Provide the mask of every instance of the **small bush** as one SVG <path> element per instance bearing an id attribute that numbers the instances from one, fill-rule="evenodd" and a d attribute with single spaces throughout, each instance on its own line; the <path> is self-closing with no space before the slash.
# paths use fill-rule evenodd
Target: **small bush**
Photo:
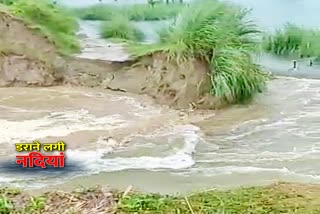
<path id="1" fill-rule="evenodd" d="M 113 17 L 110 21 L 105 22 L 101 27 L 101 36 L 104 38 L 114 38 L 128 40 L 137 41 L 141 41 L 143 38 L 143 33 L 139 30 L 131 23 L 130 22 L 126 16 L 125 16 L 118 15 Z"/>
<path id="2" fill-rule="evenodd" d="M 56 45 L 59 50 L 63 53 L 70 53 L 74 52 L 79 51 L 80 47 L 76 36 L 76 32 L 78 28 L 78 25 L 76 19 L 63 9 L 54 5 L 50 1 L 44 0 L 39 1 L 37 0 L 20 0 L 14 2 L 10 7 L 11 11 L 16 15 L 21 17 L 30 24 L 37 26 L 40 31 L 44 34 L 48 36 Z"/>
<path id="3" fill-rule="evenodd" d="M 303 28 L 293 24 L 286 24 L 283 28 L 278 30 L 272 35 L 266 36 L 264 40 L 263 46 L 265 51 L 281 56 L 288 56 L 292 55 L 296 56 L 300 55 L 301 56 L 320 56 L 320 31 L 308 29 Z"/>
<path id="4" fill-rule="evenodd" d="M 126 15 L 130 21 L 148 21 L 169 19 L 177 16 L 184 6 L 184 4 L 172 4 L 168 5 L 164 4 L 156 4 L 153 8 L 149 5 L 145 4 L 140 4 L 125 6 L 104 5 L 98 4 L 100 5 L 95 5 L 87 7 L 73 10 L 74 12 L 79 18 L 87 20 L 99 20 L 110 21 L 114 16 L 119 15 Z"/>

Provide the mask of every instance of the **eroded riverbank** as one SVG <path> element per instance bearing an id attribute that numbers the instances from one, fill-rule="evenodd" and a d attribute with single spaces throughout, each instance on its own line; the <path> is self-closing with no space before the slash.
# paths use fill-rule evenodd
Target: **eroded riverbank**
<path id="1" fill-rule="evenodd" d="M 1 130 L 6 130 L 0 136 L 0 143 L 3 149 L 0 151 L 1 167 L 0 185 L 22 187 L 32 192 L 40 192 L 52 189 L 70 190 L 79 185 L 91 187 L 97 184 L 106 185 L 123 189 L 130 185 L 134 185 L 136 189 L 148 192 L 175 193 L 187 193 L 195 190 L 215 187 L 220 188 L 228 188 L 243 185 L 259 185 L 281 180 L 319 183 L 319 155 L 318 110 L 320 98 L 319 90 L 320 84 L 318 80 L 280 78 L 269 82 L 269 92 L 262 94 L 251 104 L 231 107 L 220 111 L 176 110 L 157 104 L 149 97 L 100 89 L 111 87 L 116 90 L 121 84 L 123 92 L 128 86 L 138 91 L 143 88 L 139 83 L 145 82 L 145 72 L 137 73 L 144 69 L 139 68 L 130 73 L 121 73 L 115 85 L 109 84 L 106 73 L 118 73 L 119 64 L 114 66 L 107 62 L 72 60 L 65 64 L 72 65 L 65 70 L 62 66 L 59 71 L 66 71 L 67 75 L 59 80 L 69 84 L 89 86 L 95 89 L 63 86 L 47 88 L 0 88 Z M 64 140 L 68 146 L 69 167 L 60 171 L 22 171 L 14 167 L 14 143 L 24 140 L 31 141 L 36 139 L 42 142 Z M 120 46 L 114 46 L 99 39 L 96 33 L 84 30 L 89 38 L 84 38 L 85 50 L 82 57 L 104 60 L 115 60 L 127 57 Z M 40 77 L 38 82 L 25 75 L 18 74 L 9 75 L 8 82 L 18 83 L 21 79 L 35 85 L 44 81 Z M 109 145 L 105 139 L 110 136 L 117 140 L 118 145 Z M 197 76 L 189 75 L 192 83 L 200 82 Z M 170 73 L 170 82 L 177 82 L 178 77 Z M 184 92 L 195 92 L 193 85 Z M 144 67 L 155 64 L 148 62 Z M 14 38 L 11 33 L 8 38 Z M 26 42 L 23 37 L 20 42 Z M 181 81 L 180 86 L 185 84 Z M 103 53 L 108 50 L 108 54 Z"/>

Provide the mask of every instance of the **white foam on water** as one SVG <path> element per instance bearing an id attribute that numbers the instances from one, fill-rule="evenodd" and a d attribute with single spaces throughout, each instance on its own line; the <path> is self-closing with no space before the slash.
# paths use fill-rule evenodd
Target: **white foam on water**
<path id="1" fill-rule="evenodd" d="M 45 112 L 49 113 L 49 111 L 47 110 L 40 110 L 36 109 L 38 110 L 27 109 L 15 107 L 10 107 L 2 105 L 0 105 L 0 110 L 1 108 L 4 109 L 9 110 L 11 112 L 20 113 L 24 112 L 29 113 L 47 113 Z"/>
<path id="2" fill-rule="evenodd" d="M 105 130 L 123 127 L 127 125 L 127 121 L 123 120 L 120 115 L 111 115 L 103 117 L 97 117 L 91 114 L 85 110 L 81 110 L 77 111 L 70 111 L 58 112 L 50 113 L 49 115 L 42 118 L 29 120 L 19 121 L 14 121 L 0 120 L 0 143 L 16 143 L 22 141 L 33 141 L 33 140 L 50 136 L 55 136 L 59 137 L 67 135 L 77 131 L 92 130 Z"/>
<path id="3" fill-rule="evenodd" d="M 4 183 L 8 183 L 14 181 L 15 179 L 14 178 L 4 177 L 0 177 L 0 184 Z"/>
<path id="4" fill-rule="evenodd" d="M 126 157 L 106 158 L 106 154 L 113 151 L 113 144 L 105 144 L 104 143 L 101 137 L 96 144 L 100 144 L 96 151 L 66 150 L 66 156 L 70 162 L 75 162 L 80 164 L 85 168 L 81 168 L 78 172 L 75 171 L 72 175 L 56 178 L 50 178 L 41 176 L 42 179 L 39 180 L 39 175 L 25 175 L 23 180 L 19 179 L 19 176 L 12 176 L 9 178 L 0 176 L 0 184 L 9 184 L 13 186 L 33 189 L 45 187 L 45 186 L 55 184 L 61 183 L 65 180 L 75 177 L 96 174 L 103 172 L 114 172 L 124 170 L 136 169 L 155 170 L 172 170 L 183 169 L 191 167 L 195 162 L 193 159 L 192 155 L 195 151 L 200 139 L 199 128 L 191 125 L 187 125 L 183 126 L 179 126 L 174 128 L 168 135 L 179 135 L 184 137 L 184 144 L 182 148 L 168 156 L 162 157 L 143 156 L 124 158 Z M 37 182 L 33 181 L 37 180 Z"/>
<path id="5" fill-rule="evenodd" d="M 284 162 L 304 160 L 314 159 L 314 157 L 318 157 L 320 154 L 320 150 L 315 148 L 311 148 L 307 151 L 298 151 L 294 146 L 293 151 L 285 152 L 275 152 L 265 151 L 261 152 L 257 151 L 253 151 L 248 150 L 244 151 L 238 150 L 233 153 L 223 153 L 215 152 L 205 153 L 206 157 L 212 157 L 211 159 L 207 158 L 202 160 L 198 160 L 197 163 L 213 163 L 211 164 L 220 163 L 224 163 L 231 164 L 236 163 L 241 164 L 239 163 L 248 164 L 257 164 L 261 163 L 262 164 L 270 162 Z"/>
<path id="6" fill-rule="evenodd" d="M 227 174 L 232 174 L 236 173 L 241 174 L 253 173 L 260 172 L 271 172 L 286 173 L 290 173 L 290 171 L 286 168 L 285 167 L 281 168 L 267 168 L 259 167 L 243 166 L 245 167 L 237 166 L 225 166 L 223 167 L 218 167 L 205 170 L 205 173 L 210 174 L 216 174 L 214 175 L 220 174 L 218 175 Z M 201 171 L 200 169 L 199 171 Z"/>
<path id="7" fill-rule="evenodd" d="M 67 156 L 69 156 L 71 161 L 75 161 L 79 163 L 83 163 L 86 167 L 88 171 L 92 173 L 107 172 L 117 171 L 131 169 L 145 169 L 149 170 L 164 169 L 178 169 L 187 168 L 191 166 L 195 163 L 192 156 L 196 149 L 196 145 L 198 144 L 200 139 L 198 133 L 199 130 L 198 127 L 189 125 L 185 126 L 180 126 L 176 128 L 172 134 L 177 135 L 182 135 L 184 138 L 184 146 L 177 152 L 172 154 L 165 157 L 157 157 L 145 156 L 125 158 L 123 157 L 119 157 L 108 159 L 103 158 L 106 153 L 110 152 L 110 147 L 105 148 L 101 148 L 96 151 L 91 151 L 67 150 Z"/>
<path id="8" fill-rule="evenodd" d="M 0 100 L 0 102 L 8 100 L 13 98 L 13 96 L 5 96 L 7 97 L 2 97 Z"/>
<path id="9" fill-rule="evenodd" d="M 42 188 L 43 188 L 49 185 L 47 184 L 49 183 L 41 181 L 37 178 L 33 177 L 26 177 L 25 175 L 23 179 L 15 178 L 12 175 L 12 178 L 4 177 L 0 177 L 0 186 L 2 185 L 7 186 L 8 184 L 17 188 L 35 189 Z M 59 183 L 61 183 L 60 181 Z"/>
<path id="10" fill-rule="evenodd" d="M 284 127 L 287 126 L 294 126 L 296 123 L 296 118 L 285 118 L 283 119 L 274 121 L 268 120 L 260 120 L 262 119 L 256 120 L 248 121 L 232 129 L 232 132 L 237 132 L 244 128 L 247 128 L 250 123 L 250 130 L 246 130 L 245 132 L 241 132 L 238 134 L 231 135 L 226 137 L 225 139 L 228 140 L 235 140 L 247 137 L 248 136 L 253 135 L 257 133 L 266 131 L 267 130 L 271 130 Z M 253 127 L 253 124 L 257 125 Z M 263 122 L 264 124 L 261 123 Z"/>
<path id="11" fill-rule="evenodd" d="M 20 176 L 0 177 L 0 184 L 9 184 L 16 187 L 31 188 L 42 188 L 48 185 L 56 184 L 64 182 L 64 181 L 73 177 L 96 174 L 103 172 L 111 172 L 134 169 L 157 170 L 173 170 L 189 168 L 195 163 L 192 156 L 196 149 L 196 147 L 200 140 L 199 129 L 198 127 L 190 125 L 176 126 L 168 135 L 175 136 L 179 135 L 184 137 L 184 144 L 182 148 L 168 156 L 162 157 L 143 156 L 124 158 L 126 157 L 106 158 L 108 153 L 113 151 L 113 144 L 101 145 L 99 146 L 96 151 L 66 150 L 66 156 L 70 162 L 74 162 L 80 164 L 84 167 L 68 175 L 63 176 L 63 178 L 59 177 L 50 178 L 41 176 L 41 180 L 38 175 L 26 175 L 22 181 L 19 177 Z M 105 143 L 101 137 L 96 144 L 101 144 Z M 32 182 L 36 180 L 38 182 Z"/>
<path id="12" fill-rule="evenodd" d="M 137 101 L 134 98 L 126 96 L 113 96 L 111 99 L 111 101 L 122 101 L 132 106 L 133 107 L 132 110 L 134 115 L 137 116 L 141 116 L 145 117 L 159 115 L 161 112 L 161 108 L 159 108 L 152 106 L 146 106 L 142 105 L 142 103 Z"/>
<path id="13" fill-rule="evenodd" d="M 244 175 L 249 176 L 250 174 L 253 175 L 260 175 L 264 177 L 261 173 L 267 173 L 271 175 L 274 179 L 282 179 L 284 178 L 297 180 L 304 181 L 315 181 L 319 182 L 320 180 L 320 175 L 305 174 L 299 173 L 292 171 L 285 167 L 281 168 L 266 168 L 262 167 L 242 166 L 224 166 L 222 167 L 208 168 L 204 169 L 196 168 L 190 170 L 186 172 L 180 173 L 181 175 L 188 176 L 194 174 L 196 174 L 200 176 L 209 176 L 207 177 L 222 176 L 229 175 L 229 176 L 237 174 L 240 175 Z"/>

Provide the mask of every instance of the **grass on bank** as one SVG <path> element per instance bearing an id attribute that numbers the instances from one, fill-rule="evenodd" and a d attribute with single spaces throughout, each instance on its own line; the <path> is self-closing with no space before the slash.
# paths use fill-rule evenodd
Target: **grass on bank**
<path id="1" fill-rule="evenodd" d="M 48 0 L 17 0 L 8 7 L 12 12 L 14 14 L 26 21 L 29 25 L 35 26 L 34 29 L 36 29 L 53 41 L 56 46 L 61 53 L 66 54 L 77 52 L 80 50 L 80 45 L 78 40 L 76 34 L 78 28 L 78 24 L 75 18 L 62 8 L 53 4 Z"/>
<path id="2" fill-rule="evenodd" d="M 134 46 L 129 49 L 134 55 L 139 56 L 159 51 L 168 54 L 170 58 L 179 61 L 188 60 L 195 58 L 206 61 L 210 65 L 212 87 L 210 91 L 212 95 L 219 97 L 231 104 L 246 101 L 252 98 L 255 93 L 260 92 L 264 89 L 267 78 L 266 74 L 251 60 L 250 55 L 257 47 L 256 36 L 260 33 L 255 24 L 247 20 L 248 10 L 244 10 L 233 5 L 214 0 L 212 1 L 203 0 L 192 3 L 190 6 L 185 8 L 172 25 L 160 33 L 161 43 L 150 46 Z"/>
<path id="3" fill-rule="evenodd" d="M 28 213 L 68 213 L 103 213 L 134 213 L 145 214 L 149 213 L 170 214 L 213 214 L 246 214 L 250 213 L 255 214 L 277 214 L 281 213 L 296 214 L 316 214 L 320 212 L 320 189 L 319 185 L 314 185 L 287 183 L 279 183 L 268 186 L 243 188 L 225 191 L 211 190 L 196 193 L 186 196 L 167 196 L 155 194 L 147 194 L 135 192 L 124 193 L 119 191 L 112 191 L 102 188 L 84 189 L 70 193 L 62 192 L 49 192 L 39 196 L 31 196 L 18 190 L 12 190 L 4 188 L 0 188 L 0 213 L 4 214 L 15 213 L 25 214 Z"/>
<path id="4" fill-rule="evenodd" d="M 285 25 L 282 29 L 278 29 L 273 35 L 269 35 L 264 38 L 263 46 L 265 51 L 280 56 L 293 56 L 298 57 L 296 56 L 307 57 L 320 57 L 320 31 L 304 28 L 290 23 Z"/>
<path id="5" fill-rule="evenodd" d="M 119 39 L 135 41 L 140 41 L 143 39 L 144 35 L 139 29 L 132 24 L 126 16 L 122 15 L 116 15 L 109 21 L 104 22 L 101 26 L 101 36 L 104 38 L 111 39 L 109 38 L 115 39 Z"/>
<path id="6" fill-rule="evenodd" d="M 109 21 L 115 16 L 119 14 L 124 15 L 128 17 L 130 21 L 148 21 L 163 20 L 173 18 L 178 15 L 178 13 L 186 6 L 183 4 L 168 4 L 170 5 L 162 4 L 157 4 L 153 7 L 149 5 L 145 4 L 140 4 L 120 6 L 114 5 L 101 4 L 97 4 L 92 6 L 81 8 L 74 9 L 74 13 L 80 18 L 86 20 L 98 20 Z"/>
<path id="7" fill-rule="evenodd" d="M 179 196 L 175 197 L 171 196 L 163 196 L 152 194 L 133 194 L 121 200 L 119 208 L 123 213 L 154 213 L 173 214 L 177 213 L 214 214 L 246 214 L 250 213 L 255 214 L 276 214 L 280 213 L 297 214 L 315 214 L 320 212 L 320 198 L 319 187 L 315 185 L 315 189 L 306 185 L 280 183 L 266 187 L 258 187 L 244 188 L 226 191 L 217 191 L 213 190 L 197 193 L 184 197 Z"/>

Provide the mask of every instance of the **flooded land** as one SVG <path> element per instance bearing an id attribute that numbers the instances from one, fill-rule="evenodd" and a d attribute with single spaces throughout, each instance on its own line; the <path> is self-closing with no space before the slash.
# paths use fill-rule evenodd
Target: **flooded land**
<path id="1" fill-rule="evenodd" d="M 292 63 L 291 59 L 282 59 L 266 54 L 255 58 L 263 67 L 279 76 L 267 81 L 267 91 L 257 95 L 253 101 L 247 104 L 235 105 L 219 110 L 174 109 L 156 102 L 150 96 L 99 88 L 63 85 L 48 87 L 0 87 L 0 185 L 22 188 L 33 194 L 41 193 L 50 190 L 71 190 L 78 186 L 92 187 L 99 185 L 125 190 L 128 186 L 133 185 L 135 189 L 152 193 L 171 194 L 180 193 L 185 194 L 210 188 L 227 189 L 243 186 L 265 185 L 280 181 L 320 184 L 320 98 L 320 69 L 316 66 L 310 67 L 307 60 L 299 59 L 299 70 L 291 71 Z M 255 0 L 235 0 L 231 1 L 252 9 L 252 16 L 262 28 L 272 31 L 288 21 L 310 27 L 319 28 L 320 18 L 319 14 L 320 2 L 309 0 L 294 1 L 288 0 Z M 67 167 L 60 170 L 22 170 L 15 166 L 15 143 L 33 141 L 34 139 L 44 143 L 62 140 L 67 144 Z M 76 58 L 105 61 L 123 62 L 129 60 L 129 54 L 121 43 L 117 43 L 101 38 L 98 31 L 101 21 L 79 20 L 80 29 L 78 34 L 81 45 L 81 52 L 75 55 Z M 157 30 L 172 21 L 144 21 L 132 23 L 145 33 L 145 43 L 155 43 L 159 40 Z M 92 1 L 85 0 L 77 1 L 59 1 L 73 7 L 90 5 Z M 107 137 L 112 137 L 117 145 L 110 144 Z M 283 191 L 281 184 L 272 188 Z"/>

